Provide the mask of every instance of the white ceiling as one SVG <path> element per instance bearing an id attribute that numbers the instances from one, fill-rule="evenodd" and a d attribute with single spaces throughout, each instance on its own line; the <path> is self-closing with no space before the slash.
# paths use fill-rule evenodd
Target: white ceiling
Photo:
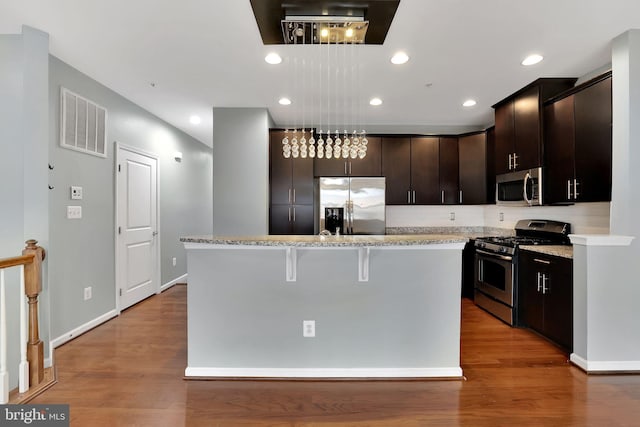
<path id="1" fill-rule="evenodd" d="M 338 113 L 347 121 L 360 110 L 360 122 L 374 130 L 436 132 L 448 129 L 453 131 L 486 126 L 494 121 L 491 105 L 539 77 L 580 77 L 610 63 L 611 40 L 630 28 L 640 28 L 640 0 L 401 0 L 384 45 L 356 47 L 361 66 L 359 85 L 346 84 L 346 113 Z M 304 97 L 302 87 L 318 89 L 320 79 L 308 71 L 309 81 L 291 77 L 286 65 L 298 61 L 300 72 L 303 57 L 307 68 L 317 58 L 317 47 L 263 46 L 249 0 L 0 0 L 0 34 L 19 34 L 23 23 L 50 34 L 50 53 L 206 144 L 212 145 L 212 107 L 267 107 L 277 125 L 291 125 Z M 532 51 L 545 55 L 542 63 L 525 69 L 519 62 Z M 404 50 L 412 59 L 403 66 L 392 65 L 388 59 L 398 50 Z M 273 50 L 285 57 L 284 64 L 276 66 L 265 64 L 263 57 Z M 310 123 L 310 100 L 320 98 L 308 91 L 304 120 Z M 295 103 L 289 107 L 281 107 L 277 101 L 283 94 L 292 97 Z M 368 99 L 377 95 L 385 102 L 379 107 L 368 106 Z M 196 127 L 188 122 L 192 114 L 199 114 L 204 121 Z M 475 107 L 465 108 L 461 105 L 469 97 L 478 101 Z M 326 107 L 320 123 L 326 125 Z M 356 95 L 360 95 L 360 109 L 356 107 Z"/>

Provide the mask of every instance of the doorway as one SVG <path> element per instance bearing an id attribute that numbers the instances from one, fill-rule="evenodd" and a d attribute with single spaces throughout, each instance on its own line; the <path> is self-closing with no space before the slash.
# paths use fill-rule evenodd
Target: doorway
<path id="1" fill-rule="evenodd" d="M 160 238 L 159 234 L 158 159 L 156 155 L 128 147 L 116 142 L 116 277 L 116 294 L 117 308 L 119 312 L 160 291 L 159 283 L 160 279 Z"/>

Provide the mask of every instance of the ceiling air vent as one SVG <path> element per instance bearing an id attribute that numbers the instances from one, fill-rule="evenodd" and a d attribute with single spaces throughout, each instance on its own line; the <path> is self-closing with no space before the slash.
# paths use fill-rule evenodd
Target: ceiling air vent
<path id="1" fill-rule="evenodd" d="M 60 143 L 61 147 L 70 149 L 106 158 L 106 130 L 107 110 L 95 103 L 62 87 L 61 90 L 61 110 Z"/>

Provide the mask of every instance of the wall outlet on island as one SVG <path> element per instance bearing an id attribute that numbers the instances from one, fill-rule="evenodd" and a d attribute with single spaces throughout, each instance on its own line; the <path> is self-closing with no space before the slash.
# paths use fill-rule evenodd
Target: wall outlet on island
<path id="1" fill-rule="evenodd" d="M 177 261 L 176 257 L 173 257 L 172 260 L 172 265 L 175 267 L 177 265 Z"/>
<path id="2" fill-rule="evenodd" d="M 499 214 L 499 221 L 504 221 L 504 214 L 505 213 L 501 212 Z"/>
<path id="3" fill-rule="evenodd" d="M 455 212 L 451 212 L 450 215 L 450 219 L 451 221 L 455 221 Z"/>
<path id="4" fill-rule="evenodd" d="M 303 323 L 303 337 L 315 337 L 315 321 L 313 320 L 304 320 Z"/>
<path id="5" fill-rule="evenodd" d="M 90 286 L 84 288 L 84 300 L 86 301 L 92 298 L 92 287 Z"/>

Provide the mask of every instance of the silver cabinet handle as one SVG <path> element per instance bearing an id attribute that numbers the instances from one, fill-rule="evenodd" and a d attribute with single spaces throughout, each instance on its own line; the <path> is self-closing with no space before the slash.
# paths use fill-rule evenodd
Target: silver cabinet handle
<path id="1" fill-rule="evenodd" d="M 568 200 L 571 200 L 572 196 L 571 187 L 571 180 L 567 180 L 567 196 Z"/>
<path id="2" fill-rule="evenodd" d="M 288 221 L 291 222 L 291 207 L 288 207 Z"/>
<path id="3" fill-rule="evenodd" d="M 288 191 L 288 203 L 291 204 L 291 199 L 292 201 L 291 194 L 291 188 L 289 188 Z"/>
<path id="4" fill-rule="evenodd" d="M 508 170 L 511 170 L 512 168 L 512 154 L 509 154 L 508 157 Z"/>
<path id="5" fill-rule="evenodd" d="M 411 204 L 411 190 L 408 190 L 407 193 L 407 203 L 410 204 Z"/>
<path id="6" fill-rule="evenodd" d="M 546 260 L 535 258 L 534 257 L 534 261 L 540 263 L 548 265 L 552 263 L 551 262 Z"/>
<path id="7" fill-rule="evenodd" d="M 352 162 L 349 162 L 349 175 L 353 174 L 352 173 Z"/>
<path id="8" fill-rule="evenodd" d="M 549 289 L 546 285 L 548 279 L 547 275 L 543 273 L 542 276 L 542 292 L 544 296 L 549 290 Z"/>
<path id="9" fill-rule="evenodd" d="M 416 202 L 416 193 L 414 189 L 412 192 L 412 199 L 414 205 Z"/>
<path id="10" fill-rule="evenodd" d="M 518 157 L 516 153 L 513 153 L 513 169 L 516 169 L 518 167 L 517 160 Z"/>
<path id="11" fill-rule="evenodd" d="M 294 187 L 293 192 L 293 204 L 297 203 L 296 202 L 296 191 Z"/>
<path id="12" fill-rule="evenodd" d="M 462 204 L 463 202 L 463 190 L 459 190 L 459 203 Z"/>
<path id="13" fill-rule="evenodd" d="M 293 222 L 296 222 L 296 209 L 294 205 L 293 210 Z"/>
<path id="14" fill-rule="evenodd" d="M 347 161 L 345 161 L 344 164 L 344 174 L 347 175 Z"/>
<path id="15" fill-rule="evenodd" d="M 579 183 L 575 177 L 573 181 L 574 191 L 574 200 L 576 200 L 580 193 L 578 192 L 577 187 L 579 184 Z"/>
<path id="16" fill-rule="evenodd" d="M 441 190 L 441 204 L 444 204 L 445 202 L 445 190 Z"/>
<path id="17" fill-rule="evenodd" d="M 541 290 L 541 278 L 542 274 L 539 272 L 537 272 L 537 292 L 540 292 Z"/>

